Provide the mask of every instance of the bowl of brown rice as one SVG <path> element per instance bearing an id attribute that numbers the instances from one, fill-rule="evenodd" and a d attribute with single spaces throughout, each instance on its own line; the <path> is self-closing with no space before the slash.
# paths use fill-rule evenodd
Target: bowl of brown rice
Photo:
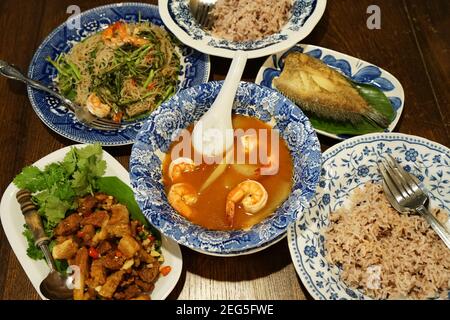
<path id="1" fill-rule="evenodd" d="M 430 211 L 450 230 L 448 215 L 450 208 L 450 151 L 447 147 L 423 138 L 397 133 L 378 133 L 351 138 L 328 149 L 324 154 L 319 186 L 309 208 L 288 231 L 288 241 L 291 254 L 297 273 L 310 294 L 317 299 L 449 299 L 450 275 L 450 251 L 421 216 L 400 214 L 392 207 L 384 195 L 377 163 L 387 154 L 393 155 L 405 170 L 415 175 L 430 197 Z"/>
<path id="2" fill-rule="evenodd" d="M 189 7 L 189 0 L 159 0 L 159 7 L 160 14 L 164 23 L 173 34 L 181 41 L 187 45 L 207 54 L 224 57 L 232 58 L 236 50 L 246 50 L 249 58 L 255 58 L 272 54 L 290 48 L 309 34 L 319 21 L 323 14 L 326 6 L 326 0 L 218 0 L 211 12 L 214 23 L 211 30 L 203 30 L 193 17 Z"/>

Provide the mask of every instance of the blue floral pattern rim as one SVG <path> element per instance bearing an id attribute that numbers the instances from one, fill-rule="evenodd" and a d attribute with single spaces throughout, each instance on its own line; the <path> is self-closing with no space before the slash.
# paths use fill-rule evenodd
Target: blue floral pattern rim
<path id="1" fill-rule="evenodd" d="M 96 32 L 105 28 L 112 23 L 119 20 L 131 21 L 136 22 L 140 17 L 142 21 L 149 21 L 157 25 L 164 26 L 159 14 L 157 6 L 140 3 L 121 3 L 97 7 L 81 13 L 81 29 L 69 29 L 67 23 L 61 24 L 44 40 L 37 50 L 29 67 L 28 76 L 49 86 L 54 86 L 53 80 L 57 74 L 56 70 L 46 59 L 49 55 L 53 59 L 62 52 L 68 52 L 75 43 Z M 133 143 L 138 132 L 142 128 L 143 120 L 130 122 L 119 130 L 101 131 L 90 128 L 79 122 L 72 113 L 56 99 L 43 92 L 28 87 L 28 95 L 33 108 L 41 120 L 52 130 L 69 139 L 83 143 L 91 143 L 98 142 L 105 146 L 119 146 Z M 180 43 L 178 47 L 182 69 L 179 75 L 178 90 L 197 85 L 208 81 L 210 69 L 210 57 Z"/>
<path id="2" fill-rule="evenodd" d="M 297 45 L 283 52 L 278 53 L 268 57 L 259 71 L 255 82 L 266 87 L 274 89 L 272 85 L 273 79 L 279 76 L 284 67 L 284 61 L 288 54 L 295 52 L 302 52 L 320 60 L 332 68 L 338 71 L 348 78 L 355 82 L 372 85 L 383 91 L 388 98 L 396 115 L 394 119 L 385 131 L 392 132 L 399 120 L 404 106 L 404 93 L 403 88 L 399 81 L 389 72 L 367 62 L 333 50 L 317 46 L 305 44 L 297 44 Z M 343 140 L 350 138 L 352 136 L 346 135 L 337 135 L 321 130 L 317 130 L 317 132 L 332 138 Z"/>
<path id="3" fill-rule="evenodd" d="M 208 110 L 222 86 L 222 81 L 207 83 L 181 91 L 163 104 L 148 119 L 139 133 L 132 149 L 130 164 L 130 177 L 136 199 L 141 209 L 150 222 L 164 234 L 183 245 L 206 253 L 227 255 L 244 253 L 274 241 L 286 232 L 287 227 L 301 215 L 315 192 L 320 173 L 321 163 L 320 143 L 307 117 L 288 100 L 275 91 L 251 83 L 241 82 L 236 95 L 234 109 L 234 113 L 255 117 L 267 123 L 274 123 L 274 128 L 278 129 L 290 150 L 294 165 L 293 184 L 292 191 L 288 199 L 279 207 L 275 213 L 249 230 L 225 231 L 208 230 L 187 220 L 174 211 L 168 203 L 162 180 L 162 161 L 171 143 L 181 129 L 186 128 L 197 120 Z"/>
<path id="4" fill-rule="evenodd" d="M 287 23 L 279 32 L 261 39 L 238 42 L 224 39 L 213 36 L 210 32 L 203 30 L 193 17 L 189 7 L 189 0 L 160 0 L 159 3 L 161 16 L 167 26 L 180 40 L 201 51 L 213 55 L 231 58 L 236 50 L 244 50 L 248 52 L 249 58 L 254 58 L 267 55 L 287 49 L 306 36 L 311 32 L 322 16 L 325 10 L 326 4 L 326 0 L 293 0 L 291 16 Z"/>
<path id="5" fill-rule="evenodd" d="M 368 181 L 381 182 L 381 178 L 377 168 L 377 161 L 383 158 L 385 154 L 390 154 L 398 160 L 405 170 L 415 175 L 422 183 L 422 187 L 426 189 L 429 196 L 432 207 L 438 207 L 450 212 L 450 149 L 442 145 L 420 137 L 396 133 L 377 133 L 351 138 L 332 147 L 323 153 L 323 163 L 319 185 L 309 207 L 296 223 L 291 225 L 288 230 L 288 243 L 292 259 L 297 272 L 301 280 L 311 295 L 316 299 L 371 299 L 360 291 L 349 287 L 341 281 L 339 276 L 340 272 L 339 268 L 328 263 L 325 257 L 324 234 L 329 225 L 329 213 L 344 205 L 351 191 L 363 185 Z"/>

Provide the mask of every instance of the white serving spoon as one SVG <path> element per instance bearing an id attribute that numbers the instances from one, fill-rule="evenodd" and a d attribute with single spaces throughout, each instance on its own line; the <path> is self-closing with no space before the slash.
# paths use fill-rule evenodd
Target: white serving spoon
<path id="1" fill-rule="evenodd" d="M 221 89 L 213 104 L 210 108 L 201 118 L 194 127 L 192 141 L 195 151 L 205 156 L 214 158 L 220 156 L 224 156 L 225 153 L 232 148 L 234 135 L 231 118 L 231 113 L 234 100 L 238 86 L 244 70 L 248 55 L 245 51 L 236 51 L 228 73 Z M 189 6 L 195 20 L 206 30 L 212 27 L 214 18 L 210 13 L 218 0 L 189 0 Z"/>
<path id="2" fill-rule="evenodd" d="M 236 51 L 226 78 L 220 91 L 211 107 L 200 119 L 195 125 L 193 130 L 192 143 L 196 152 L 208 157 L 217 157 L 223 155 L 233 147 L 234 139 L 234 134 L 232 124 L 232 108 L 237 89 L 244 70 L 248 54 L 244 51 Z"/>

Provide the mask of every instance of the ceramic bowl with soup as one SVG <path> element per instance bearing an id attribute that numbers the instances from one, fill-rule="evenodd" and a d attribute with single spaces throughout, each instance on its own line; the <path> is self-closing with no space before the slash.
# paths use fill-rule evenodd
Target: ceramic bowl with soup
<path id="1" fill-rule="evenodd" d="M 130 174 L 137 202 L 150 222 L 163 233 L 174 240 L 195 250 L 218 255 L 236 255 L 262 248 L 284 236 L 287 226 L 298 218 L 314 195 L 320 172 L 321 157 L 318 139 L 307 118 L 298 107 L 275 91 L 242 81 L 238 89 L 233 110 L 234 147 L 220 157 L 208 159 L 195 152 L 191 145 L 190 134 L 195 123 L 209 108 L 220 90 L 222 82 L 210 82 L 180 92 L 158 108 L 141 129 L 133 147 L 130 163 Z"/>

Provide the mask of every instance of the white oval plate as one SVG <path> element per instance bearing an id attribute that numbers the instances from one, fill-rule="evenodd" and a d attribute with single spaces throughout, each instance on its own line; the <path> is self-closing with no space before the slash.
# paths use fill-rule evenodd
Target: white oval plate
<path id="1" fill-rule="evenodd" d="M 397 124 L 403 111 L 404 103 L 404 93 L 403 88 L 399 81 L 391 74 L 385 70 L 360 59 L 329 49 L 317 46 L 305 44 L 298 44 L 288 50 L 273 55 L 267 58 L 258 72 L 255 83 L 277 90 L 272 86 L 272 80 L 280 74 L 284 65 L 284 60 L 288 53 L 293 52 L 302 52 L 319 59 L 326 64 L 356 82 L 373 85 L 383 91 L 390 101 L 393 108 L 396 113 L 395 117 L 386 130 L 388 132 L 392 132 Z M 335 139 L 342 140 L 349 138 L 349 135 L 338 135 L 321 130 L 315 129 L 318 133 Z"/>
<path id="2" fill-rule="evenodd" d="M 39 290 L 39 286 L 42 280 L 47 276 L 49 269 L 45 261 L 43 260 L 36 261 L 27 256 L 26 250 L 28 246 L 25 238 L 22 234 L 25 221 L 21 212 L 20 207 L 16 200 L 16 194 L 19 189 L 12 183 L 11 183 L 4 192 L 0 205 L 0 216 L 2 225 L 9 242 L 22 267 L 38 293 L 42 299 L 46 299 Z M 166 277 L 162 276 L 156 281 L 154 290 L 151 294 L 152 300 L 163 300 L 169 295 L 177 283 L 180 277 L 182 269 L 182 255 L 179 245 L 174 241 L 162 235 L 162 252 L 165 259 L 164 265 L 171 266 L 172 270 Z M 106 176 L 116 176 L 129 185 L 130 181 L 128 172 L 118 161 L 105 151 L 103 151 L 103 159 L 107 162 Z M 58 150 L 46 156 L 33 164 L 39 168 L 43 168 L 48 164 L 62 160 L 72 146 L 68 146 Z M 86 145 L 74 145 L 79 148 Z"/>
<path id="3" fill-rule="evenodd" d="M 355 137 L 335 145 L 322 154 L 323 165 L 319 185 L 309 207 L 295 224 L 291 225 L 288 229 L 288 242 L 292 260 L 298 274 L 301 280 L 311 295 L 316 299 L 371 299 L 360 291 L 349 287 L 340 280 L 338 267 L 328 263 L 325 257 L 324 236 L 329 224 L 329 214 L 348 203 L 349 195 L 353 189 L 360 187 L 369 181 L 381 182 L 381 177 L 378 171 L 377 162 L 386 154 L 390 154 L 398 160 L 403 168 L 416 176 L 422 183 L 422 187 L 427 189 L 430 197 L 430 206 L 441 208 L 450 213 L 450 149 L 432 141 L 419 137 L 396 133 L 377 133 Z M 450 228 L 450 220 L 446 226 Z"/>
<path id="4" fill-rule="evenodd" d="M 264 38 L 260 40 L 239 42 L 230 41 L 220 38 L 214 37 L 209 33 L 203 31 L 193 18 L 189 8 L 189 0 L 160 0 L 158 3 L 160 15 L 166 27 L 181 41 L 185 44 L 197 50 L 207 54 L 227 58 L 233 58 L 236 50 L 244 50 L 248 53 L 248 58 L 256 58 L 269 55 L 290 48 L 309 34 L 317 24 L 325 11 L 326 4 L 327 0 L 294 0 L 292 15 L 286 25 L 282 28 L 280 32 Z"/>

